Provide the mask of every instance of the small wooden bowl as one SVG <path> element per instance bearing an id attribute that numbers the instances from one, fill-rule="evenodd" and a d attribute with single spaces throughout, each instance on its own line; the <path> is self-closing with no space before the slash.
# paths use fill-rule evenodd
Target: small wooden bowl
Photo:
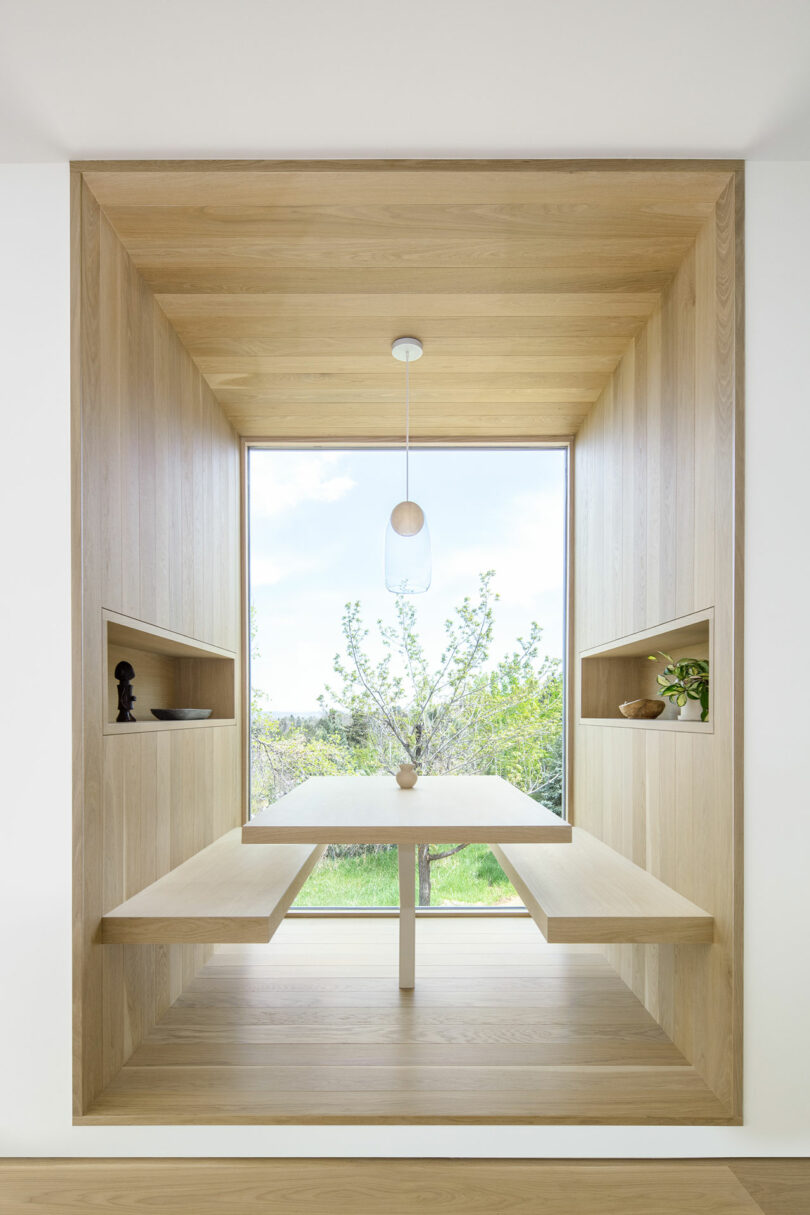
<path id="1" fill-rule="evenodd" d="M 626 719 L 655 719 L 662 713 L 665 707 L 664 701 L 642 698 L 623 703 L 619 707 L 619 711 Z"/>

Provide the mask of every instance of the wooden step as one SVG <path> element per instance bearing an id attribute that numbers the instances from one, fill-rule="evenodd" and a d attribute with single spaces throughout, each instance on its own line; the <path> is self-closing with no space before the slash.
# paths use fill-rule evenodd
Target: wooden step
<path id="1" fill-rule="evenodd" d="M 243 943 L 268 943 L 304 883 L 325 850 L 325 845 L 299 844 L 273 844 L 250 848 L 241 843 L 241 828 L 236 828 L 102 917 L 101 938 L 104 944 Z"/>
<path id="2" fill-rule="evenodd" d="M 573 828 L 572 842 L 566 848 L 540 844 L 491 844 L 491 849 L 548 942 L 555 943 L 679 943 L 700 944 L 713 942 L 714 917 L 583 829 Z"/>

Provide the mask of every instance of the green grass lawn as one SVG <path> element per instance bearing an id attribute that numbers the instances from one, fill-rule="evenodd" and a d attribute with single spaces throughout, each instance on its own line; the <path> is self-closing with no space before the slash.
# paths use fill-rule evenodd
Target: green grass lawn
<path id="1" fill-rule="evenodd" d="M 399 902 L 397 852 L 396 846 L 387 850 L 350 857 L 332 858 L 324 857 L 306 882 L 294 904 L 298 907 L 331 906 L 397 906 Z M 432 906 L 520 903 L 519 898 L 488 847 L 483 844 L 473 844 L 452 856 L 432 865 Z M 436 845 L 434 851 L 443 851 L 453 845 Z"/>

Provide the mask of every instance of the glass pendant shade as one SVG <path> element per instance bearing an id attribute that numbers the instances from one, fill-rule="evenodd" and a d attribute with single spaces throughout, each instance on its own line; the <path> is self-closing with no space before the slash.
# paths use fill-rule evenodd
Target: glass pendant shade
<path id="1" fill-rule="evenodd" d="M 428 525 L 420 508 L 415 503 L 405 502 L 395 507 L 388 522 L 385 541 L 385 581 L 387 590 L 400 594 L 416 594 L 425 592 L 430 588 L 432 574 L 431 551 Z M 421 526 L 414 532 L 406 526 L 402 531 L 403 521 L 401 508 L 405 506 L 416 509 L 407 512 L 406 519 L 421 519 Z"/>

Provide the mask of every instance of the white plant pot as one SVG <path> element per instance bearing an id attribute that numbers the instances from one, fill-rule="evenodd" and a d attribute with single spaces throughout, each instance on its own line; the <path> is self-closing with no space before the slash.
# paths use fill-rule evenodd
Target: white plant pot
<path id="1" fill-rule="evenodd" d="M 702 707 L 700 700 L 691 699 L 687 699 L 685 705 L 681 707 L 678 717 L 678 721 L 691 722 L 697 722 L 701 721 Z"/>

